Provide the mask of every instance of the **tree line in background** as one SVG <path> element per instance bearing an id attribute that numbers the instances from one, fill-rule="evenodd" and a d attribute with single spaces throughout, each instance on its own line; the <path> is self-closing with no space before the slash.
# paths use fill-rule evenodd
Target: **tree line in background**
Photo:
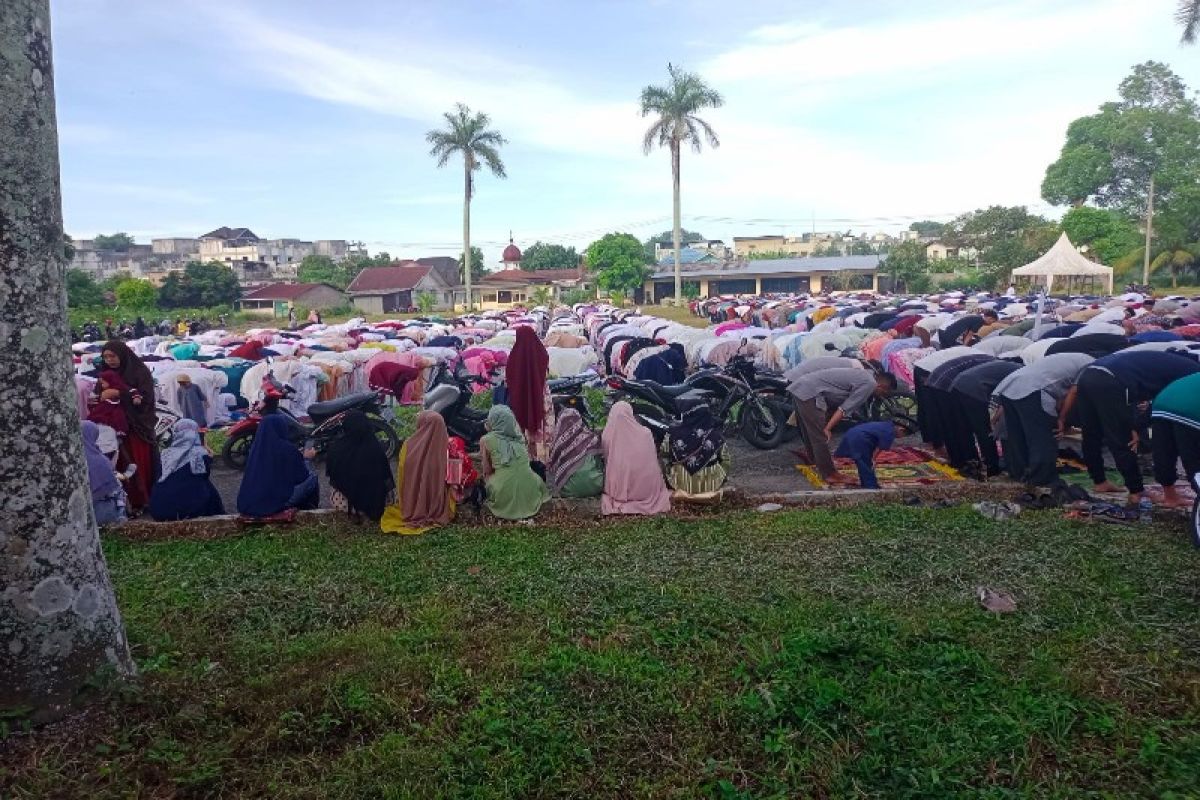
<path id="1" fill-rule="evenodd" d="M 186 308 L 208 308 L 231 305 L 239 299 L 241 292 L 237 277 L 230 268 L 218 262 L 189 262 L 181 272 L 170 272 L 160 287 L 147 280 L 134 278 L 125 273 L 119 273 L 99 282 L 89 273 L 75 269 L 67 270 L 66 277 L 68 306 L 75 309 L 117 307 L 135 310 Z"/>

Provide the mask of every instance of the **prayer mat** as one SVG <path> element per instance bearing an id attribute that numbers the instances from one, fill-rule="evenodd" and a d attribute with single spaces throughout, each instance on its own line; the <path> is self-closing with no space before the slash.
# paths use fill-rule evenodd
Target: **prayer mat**
<path id="1" fill-rule="evenodd" d="M 946 465 L 934 460 L 926 460 L 918 462 L 887 464 L 877 462 L 875 466 L 876 476 L 881 489 L 914 488 L 929 486 L 947 482 L 957 482 L 965 480 L 957 471 Z M 851 459 L 835 458 L 835 464 L 839 473 L 851 481 L 852 485 L 845 488 L 856 488 L 858 484 L 857 468 Z M 796 469 L 816 488 L 827 488 L 827 484 L 813 467 L 805 464 L 797 464 Z"/>

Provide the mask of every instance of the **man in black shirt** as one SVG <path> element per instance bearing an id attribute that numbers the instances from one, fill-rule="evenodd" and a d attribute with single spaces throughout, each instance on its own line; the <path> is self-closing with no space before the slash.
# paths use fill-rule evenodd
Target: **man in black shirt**
<path id="1" fill-rule="evenodd" d="M 1083 437 L 1083 456 L 1096 492 L 1112 492 L 1120 489 L 1106 479 L 1102 448 L 1108 448 L 1130 494 L 1130 503 L 1140 501 L 1144 486 L 1136 455 L 1140 439 L 1137 429 L 1135 409 L 1138 404 L 1150 401 L 1171 382 L 1191 374 L 1200 373 L 1200 362 L 1187 354 L 1164 351 L 1117 352 L 1096 360 L 1081 372 L 1077 382 L 1067 395 L 1060 418 L 1065 418 L 1077 402 Z"/>

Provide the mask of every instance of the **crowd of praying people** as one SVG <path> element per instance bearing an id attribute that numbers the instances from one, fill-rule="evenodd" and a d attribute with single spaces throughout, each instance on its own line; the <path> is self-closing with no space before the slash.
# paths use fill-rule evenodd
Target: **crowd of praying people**
<path id="1" fill-rule="evenodd" d="M 797 298 L 717 298 L 693 304 L 693 311 L 715 323 L 707 330 L 689 328 L 648 315 L 593 306 L 551 310 L 509 321 L 507 350 L 466 350 L 455 333 L 473 331 L 500 338 L 506 327 L 478 319 L 450 323 L 431 349 L 456 341 L 454 356 L 503 371 L 475 459 L 437 411 L 421 411 L 396 460 L 389 460 L 362 411 L 347 411 L 319 469 L 314 450 L 297 447 L 286 417 L 267 413 L 254 436 L 233 512 L 252 520 L 292 519 L 297 511 L 320 507 L 324 481 L 332 509 L 391 533 L 417 534 L 449 523 L 466 508 L 512 522 L 533 519 L 551 498 L 599 498 L 602 514 L 663 514 L 677 501 L 719 499 L 733 470 L 723 428 L 706 401 L 682 401 L 666 435 L 657 439 L 626 401 L 613 403 L 599 431 L 570 406 L 556 410 L 548 383 L 557 363 L 679 384 L 689 369 L 749 351 L 760 368 L 781 370 L 792 404 L 791 420 L 804 446 L 798 452 L 829 487 L 879 488 L 875 465 L 881 454 L 912 433 L 952 466 L 985 480 L 1005 474 L 1037 496 L 1062 491 L 1061 471 L 1071 429 L 1080 430 L 1080 461 L 1097 493 L 1119 491 L 1104 459 L 1106 450 L 1131 504 L 1146 498 L 1141 455 L 1147 455 L 1167 506 L 1191 502 L 1180 485 L 1200 472 L 1200 302 L 1133 295 L 1051 301 L 1017 297 L 1013 291 L 1003 295 L 953 293 L 925 298 L 883 297 L 869 293 Z M 107 525 L 146 513 L 155 520 L 183 520 L 223 514 L 227 509 L 212 481 L 213 457 L 203 440 L 214 413 L 210 398 L 189 376 L 206 374 L 175 370 L 166 391 L 179 416 L 161 453 L 156 432 L 156 377 L 125 340 L 113 339 L 100 346 L 93 365 L 81 430 L 96 520 Z M 428 364 L 416 358 L 376 364 L 370 380 L 400 399 Z M 915 432 L 901 420 L 864 418 L 869 402 L 899 393 L 915 396 Z M 271 339 L 250 338 L 229 344 L 228 356 L 262 364 Z M 200 344 L 170 340 L 157 345 L 184 364 L 199 356 Z M 857 481 L 838 469 L 838 457 L 854 464 Z"/>

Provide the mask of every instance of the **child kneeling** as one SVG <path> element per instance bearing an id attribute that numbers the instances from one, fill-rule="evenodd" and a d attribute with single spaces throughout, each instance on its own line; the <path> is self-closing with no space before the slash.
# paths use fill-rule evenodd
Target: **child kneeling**
<path id="1" fill-rule="evenodd" d="M 849 458 L 854 461 L 857 467 L 860 485 L 864 489 L 880 489 L 874 467 L 874 460 L 877 453 L 882 450 L 889 450 L 893 447 L 896 437 L 906 435 L 907 431 L 902 425 L 891 422 L 882 421 L 861 423 L 850 428 L 843 436 L 834 454 L 835 456 Z"/>

